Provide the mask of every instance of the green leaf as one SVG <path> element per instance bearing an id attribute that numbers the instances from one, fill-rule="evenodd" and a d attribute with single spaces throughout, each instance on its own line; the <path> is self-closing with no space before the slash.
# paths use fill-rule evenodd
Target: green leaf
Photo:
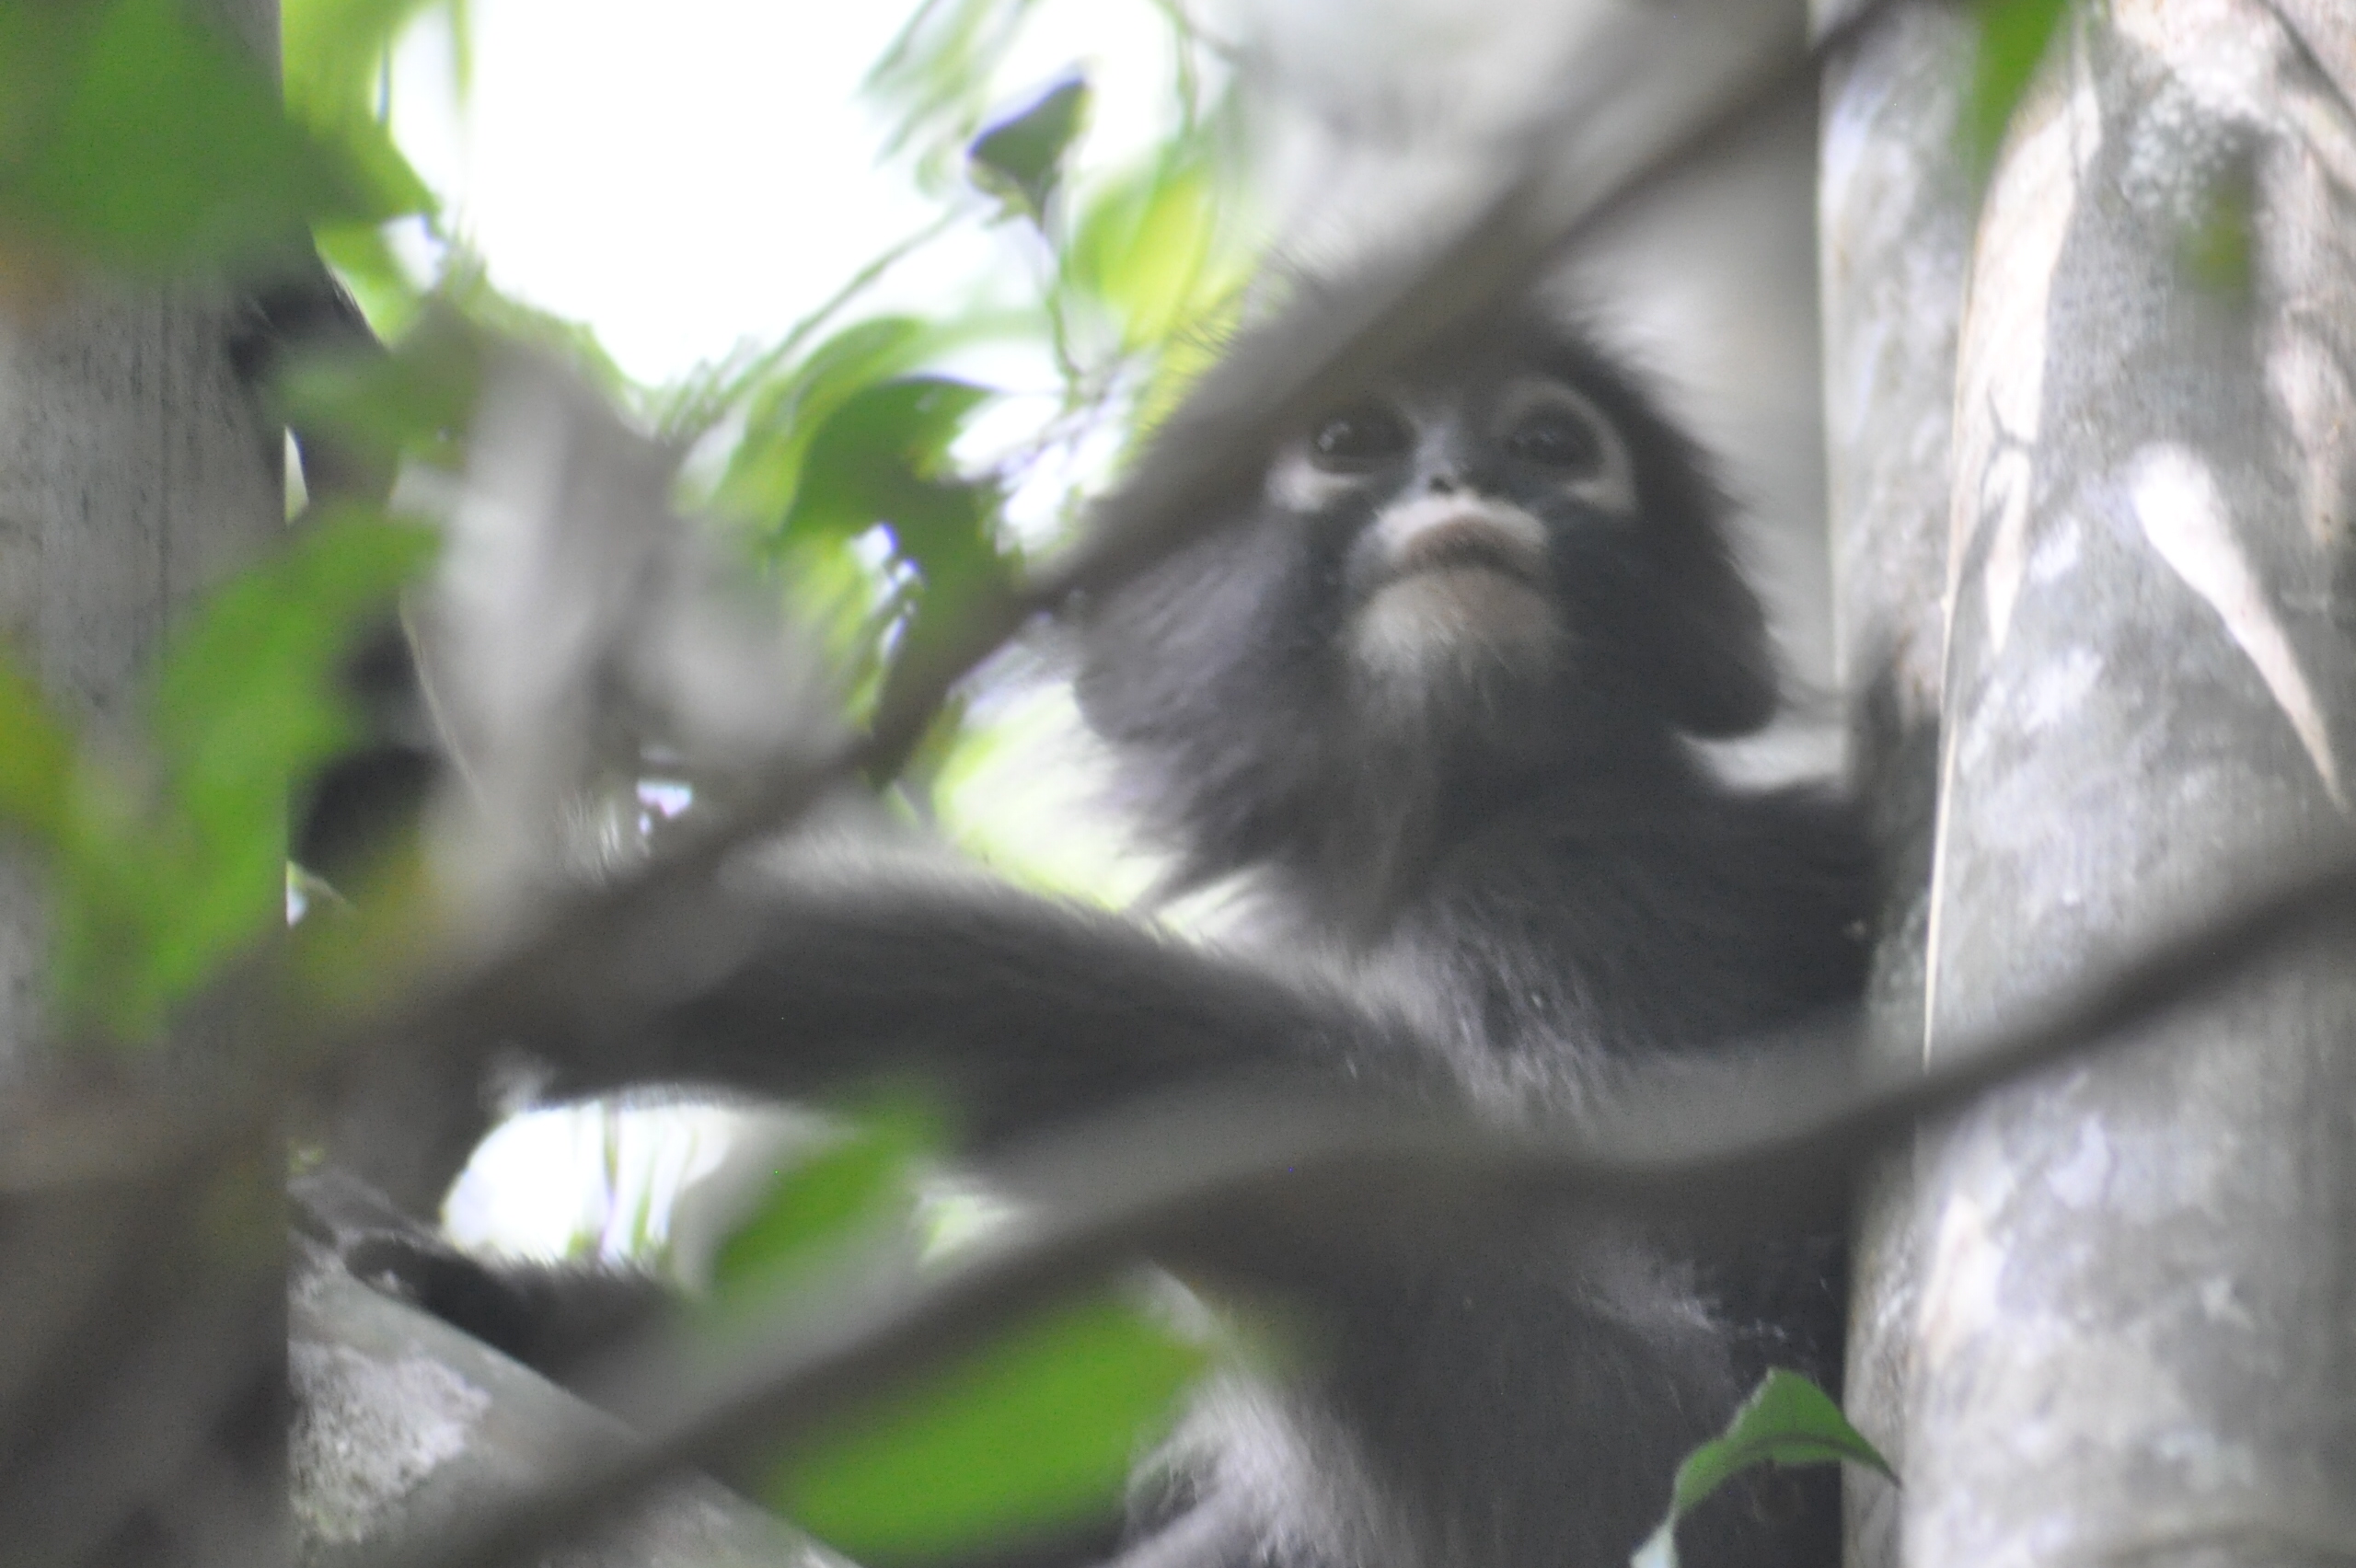
<path id="1" fill-rule="evenodd" d="M 59 29 L 13 26 L 0 31 L 0 47 L 15 55 L 4 69 L 10 80 L 43 66 L 58 74 L 59 86 L 42 94 L 36 119 L 16 126 L 0 184 L 0 218 L 101 264 L 144 271 L 217 262 L 287 244 L 312 220 L 374 221 L 418 207 L 425 192 L 397 157 L 376 168 L 298 130 L 283 114 L 269 74 L 231 43 L 197 24 L 176 0 L 113 0 L 76 36 Z"/>
<path id="2" fill-rule="evenodd" d="M 726 1292 L 752 1282 L 771 1282 L 860 1228 L 906 1208 L 917 1163 L 941 1144 L 938 1120 L 915 1106 L 900 1103 L 864 1114 L 850 1136 L 796 1165 L 779 1170 L 756 1211 L 730 1235 L 712 1264 L 714 1284 Z"/>
<path id="3" fill-rule="evenodd" d="M 764 1495 L 780 1511 L 854 1560 L 885 1565 L 974 1554 L 976 1546 L 1052 1531 L 1116 1506 L 1137 1452 L 1166 1425 L 1175 1396 L 1204 1368 L 1205 1354 L 1126 1306 L 1100 1299 L 1029 1323 L 964 1363 L 838 1426 L 781 1465 Z"/>
<path id="4" fill-rule="evenodd" d="M 2048 48 L 2068 0 L 1984 0 L 1973 9 L 1980 25 L 1978 47 L 1964 117 L 1969 153 L 1975 166 L 1984 169 L 1992 161 L 2012 117 Z"/>
<path id="5" fill-rule="evenodd" d="M 1044 223 L 1049 199 L 1062 178 L 1062 160 L 1082 124 L 1091 92 L 1084 77 L 1074 74 L 1057 82 L 1022 109 L 989 124 L 968 144 L 968 161 L 977 184 L 1008 202 L 1037 223 Z"/>
<path id="6" fill-rule="evenodd" d="M 225 584 L 174 638 L 156 672 L 150 720 L 157 754 L 180 803 L 200 824 L 215 810 L 241 815 L 257 787 L 277 784 L 329 758 L 349 743 L 354 729 L 341 697 L 341 663 L 368 615 L 423 571 L 439 548 L 438 534 L 422 525 L 390 523 L 352 509 L 304 530 L 279 557 Z"/>
<path id="7" fill-rule="evenodd" d="M 405 334 L 414 324 L 424 303 L 424 295 L 399 261 L 380 226 L 364 224 L 322 224 L 314 226 L 314 241 L 320 256 L 352 295 L 368 324 L 380 340 L 390 341 Z"/>
<path id="8" fill-rule="evenodd" d="M 370 187 L 393 212 L 431 212 L 433 198 L 395 146 L 383 116 L 384 74 L 391 51 L 402 33 L 425 12 L 438 8 L 451 17 L 454 37 L 463 50 L 465 32 L 462 0 L 284 0 L 281 12 L 283 96 L 288 114 L 322 143 L 334 147 L 363 173 Z"/>
<path id="9" fill-rule="evenodd" d="M 283 807 L 290 780 L 334 755 L 353 734 L 339 680 L 343 661 L 367 614 L 425 566 L 437 544 L 431 531 L 352 515 L 307 529 L 283 555 L 228 582 L 179 630 L 158 667 L 148 709 L 160 791 L 146 808 L 121 782 L 84 770 L 53 860 L 52 983 L 64 1018 L 128 1041 L 153 1038 L 170 1008 L 213 977 L 225 960 L 283 922 Z"/>
<path id="10" fill-rule="evenodd" d="M 1679 1468 L 1668 1516 L 1632 1557 L 1633 1568 L 1676 1568 L 1675 1526 L 1723 1484 L 1746 1470 L 1766 1464 L 1789 1467 L 1851 1460 L 1896 1481 L 1894 1472 L 1874 1447 L 1847 1422 L 1836 1403 L 1809 1379 L 1785 1369 L 1771 1369 L 1720 1436 L 1697 1447 Z"/>
<path id="11" fill-rule="evenodd" d="M 949 472 L 948 451 L 971 412 L 991 395 L 987 389 L 939 377 L 908 377 L 865 388 L 843 403 L 812 439 L 795 502 L 780 532 L 790 543 L 816 538 L 849 539 L 882 524 L 892 541 L 893 558 L 915 569 L 915 579 L 894 585 L 884 616 L 870 621 L 866 633 L 880 645 L 895 629 L 901 635 L 886 689 L 907 671 L 922 671 L 942 639 L 980 601 L 1010 593 L 1014 568 L 995 543 L 1001 497 L 993 483 L 958 479 Z"/>
<path id="12" fill-rule="evenodd" d="M 887 115 L 884 156 L 914 155 L 918 184 L 938 193 L 953 178 L 955 155 L 972 136 L 987 110 L 988 86 L 1015 43 L 1024 19 L 1036 0 L 923 0 L 863 82 L 861 91 Z"/>
<path id="13" fill-rule="evenodd" d="M 1062 259 L 1066 284 L 1100 303 L 1116 321 L 1124 352 L 1161 346 L 1219 310 L 1240 283 L 1243 269 L 1222 250 L 1216 173 L 1206 149 L 1183 148 L 1103 191 L 1080 214 Z"/>
<path id="14" fill-rule="evenodd" d="M 381 86 L 381 70 L 388 53 L 405 30 L 424 13 L 439 7 L 459 23 L 462 6 L 455 0 L 282 0 L 281 17 L 283 92 L 289 110 L 308 122 L 330 122 L 355 114 L 374 120 Z"/>
<path id="15" fill-rule="evenodd" d="M 429 309 L 388 354 L 362 356 L 333 354 L 298 360 L 286 373 L 282 394 L 295 423 L 330 425 L 375 467 L 391 471 L 404 455 L 452 471 L 463 467 L 463 445 L 473 421 L 482 382 L 484 349 L 481 334 L 454 311 Z"/>
<path id="16" fill-rule="evenodd" d="M 856 322 L 831 334 L 790 369 L 745 391 L 745 428 L 714 497 L 722 508 L 742 517 L 776 519 L 786 516 L 793 506 L 808 447 L 831 414 L 864 388 L 906 373 L 940 347 L 940 337 L 931 324 L 908 317 L 884 317 Z"/>
<path id="17" fill-rule="evenodd" d="M 30 155 L 44 127 L 54 120 L 70 87 L 75 68 L 87 45 L 91 17 L 73 6 L 20 5 L 0 6 L 0 188 L 5 188 L 6 174 Z"/>
<path id="18" fill-rule="evenodd" d="M 980 518 L 974 488 L 949 476 L 948 451 L 972 412 L 992 394 L 986 388 L 941 377 L 918 375 L 865 387 L 844 401 L 821 425 L 810 443 L 794 503 L 782 524 L 785 534 L 813 531 L 849 536 L 882 521 L 894 525 L 904 552 L 917 561 L 957 553 L 963 541 L 974 538 Z"/>

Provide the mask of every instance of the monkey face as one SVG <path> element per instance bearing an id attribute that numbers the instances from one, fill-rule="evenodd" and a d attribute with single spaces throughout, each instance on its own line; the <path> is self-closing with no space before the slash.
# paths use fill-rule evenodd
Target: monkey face
<path id="1" fill-rule="evenodd" d="M 1566 600 L 1558 536 L 1582 530 L 1625 535 L 1639 511 L 1633 454 L 1607 413 L 1572 382 L 1532 370 L 1505 376 L 1444 376 L 1359 400 L 1324 417 L 1278 454 L 1266 486 L 1271 509 L 1295 517 L 1341 522 L 1339 652 L 1351 677 L 1377 702 L 1478 699 L 1475 709 L 1495 714 L 1539 693 L 1573 655 L 1579 630 Z"/>
<path id="2" fill-rule="evenodd" d="M 1776 693 L 1762 611 L 1734 562 L 1722 525 L 1727 507 L 1700 451 L 1653 406 L 1638 382 L 1576 329 L 1527 306 L 1467 322 L 1440 348 L 1410 360 L 1278 442 L 1267 468 L 1230 515 L 1164 562 L 1087 608 L 1077 692 L 1091 725 L 1124 750 L 1144 809 L 1192 847 L 1207 873 L 1250 863 L 1318 832 L 1355 795 L 1467 790 L 1467 799 L 1527 789 L 1593 789 L 1667 766 L 1676 733 L 1723 736 L 1751 731 L 1771 716 Z"/>

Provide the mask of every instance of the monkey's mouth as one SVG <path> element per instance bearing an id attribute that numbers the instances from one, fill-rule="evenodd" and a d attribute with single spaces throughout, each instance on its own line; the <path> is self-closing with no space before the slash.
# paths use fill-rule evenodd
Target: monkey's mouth
<path id="1" fill-rule="evenodd" d="M 1383 583 L 1422 572 L 1485 571 L 1508 578 L 1533 589 L 1544 586 L 1542 556 L 1535 559 L 1520 541 L 1504 535 L 1481 519 L 1464 519 L 1438 526 L 1415 539 L 1389 563 Z"/>
<path id="2" fill-rule="evenodd" d="M 1348 624 L 1346 645 L 1353 665 L 1385 689 L 1429 693 L 1456 689 L 1456 678 L 1471 674 L 1488 684 L 1501 674 L 1535 676 L 1558 658 L 1564 628 L 1553 584 L 1544 524 L 1522 508 L 1480 497 L 1433 495 L 1391 507 L 1360 535 L 1351 565 L 1356 607 Z"/>
<path id="3" fill-rule="evenodd" d="M 1360 575 L 1362 597 L 1369 598 L 1404 580 L 1426 574 L 1476 572 L 1500 577 L 1522 588 L 1543 594 L 1550 585 L 1544 526 L 1521 508 L 1450 497 L 1436 497 L 1390 509 L 1374 522 L 1361 544 L 1366 556 Z"/>

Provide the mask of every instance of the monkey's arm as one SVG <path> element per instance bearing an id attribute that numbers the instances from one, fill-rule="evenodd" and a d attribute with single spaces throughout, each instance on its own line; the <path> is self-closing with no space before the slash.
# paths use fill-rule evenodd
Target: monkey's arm
<path id="1" fill-rule="evenodd" d="M 702 1083 L 772 1097 L 805 1096 L 891 1072 L 918 1071 L 947 1086 L 970 1137 L 985 1144 L 1193 1077 L 1266 1066 L 1271 1072 L 1351 1073 L 1412 1084 L 1422 1058 L 1402 1023 L 1372 1013 L 1311 976 L 1276 974 L 1160 936 L 1128 920 L 967 879 L 884 877 L 791 881 L 734 896 L 723 937 L 677 937 L 640 995 L 583 1001 L 559 1035 L 536 1043 L 554 1071 L 553 1093 L 578 1096 L 644 1082 Z"/>

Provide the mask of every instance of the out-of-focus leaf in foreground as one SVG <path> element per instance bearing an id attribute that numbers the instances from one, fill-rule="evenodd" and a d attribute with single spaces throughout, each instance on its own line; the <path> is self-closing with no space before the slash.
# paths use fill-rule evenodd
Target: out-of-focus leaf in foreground
<path id="1" fill-rule="evenodd" d="M 936 331 L 927 323 L 912 317 L 890 316 L 860 320 L 829 336 L 791 366 L 744 392 L 745 426 L 714 497 L 719 509 L 734 515 L 774 523 L 791 514 L 809 447 L 830 416 L 860 390 L 907 373 L 940 347 Z"/>
<path id="2" fill-rule="evenodd" d="M 887 695 L 898 682 L 924 679 L 930 657 L 984 602 L 1011 594 L 1016 565 L 999 548 L 997 531 L 1003 499 L 992 480 L 961 478 L 950 465 L 949 449 L 967 420 L 990 396 L 988 389 L 941 377 L 917 375 L 864 388 L 836 411 L 812 443 L 787 532 L 844 538 L 879 524 L 890 540 L 892 562 L 910 570 L 879 618 L 879 634 L 896 634 L 896 654 L 884 688 Z"/>
<path id="3" fill-rule="evenodd" d="M 326 426 L 374 466 L 390 474 L 406 456 L 452 473 L 465 467 L 464 448 L 480 398 L 486 348 L 482 335 L 453 311 L 428 312 L 387 354 L 317 355 L 296 361 L 289 369 L 281 393 L 295 424 Z"/>
<path id="4" fill-rule="evenodd" d="M 396 154 L 372 167 L 288 120 L 264 66 L 192 18 L 179 0 L 113 0 L 99 7 L 13 6 L 0 8 L 0 90 L 11 106 L 0 118 L 0 245 L 129 271 L 154 272 L 221 263 L 296 243 L 311 222 L 374 222 L 426 205 L 426 191 Z"/>
<path id="5" fill-rule="evenodd" d="M 1894 1472 L 1874 1446 L 1853 1427 L 1831 1399 L 1807 1378 L 1784 1369 L 1771 1369 L 1720 1436 L 1697 1447 L 1678 1469 L 1669 1516 L 1632 1558 L 1633 1568 L 1677 1568 L 1674 1527 L 1723 1484 L 1747 1470 L 1767 1464 L 1787 1467 L 1850 1460 L 1895 1480 Z"/>
<path id="6" fill-rule="evenodd" d="M 1173 145 L 1166 155 L 1102 189 L 1080 210 L 1060 257 L 1060 287 L 1091 305 L 1111 323 L 1119 355 L 1141 357 L 1149 375 L 1134 413 L 1136 429 L 1149 429 L 1172 408 L 1188 385 L 1218 354 L 1219 339 L 1233 321 L 1249 269 L 1248 257 L 1222 219 L 1222 190 L 1212 137 L 1203 134 Z"/>
<path id="7" fill-rule="evenodd" d="M 941 377 L 918 375 L 862 388 L 834 411 L 812 440 L 792 508 L 782 526 L 788 536 L 806 531 L 839 536 L 857 535 L 876 523 L 890 525 L 898 553 L 931 577 L 963 569 L 971 558 L 993 555 L 986 528 L 995 501 L 985 485 L 958 478 L 949 465 L 948 449 L 973 411 L 991 395 L 987 388 Z"/>
<path id="8" fill-rule="evenodd" d="M 1184 321 L 1198 299 L 1217 234 L 1217 194 L 1208 167 L 1198 157 L 1180 156 L 1154 162 L 1107 190 L 1082 213 L 1065 258 L 1068 282 L 1106 307 L 1118 324 L 1124 348 L 1130 349 L 1161 340 Z"/>
<path id="9" fill-rule="evenodd" d="M 449 16 L 461 89 L 468 75 L 466 0 L 282 0 L 281 16 L 283 97 L 289 115 L 323 144 L 339 148 L 377 190 L 407 192 L 417 202 L 399 211 L 425 211 L 424 190 L 394 144 L 382 111 L 383 69 L 398 37 L 425 12 L 439 9 Z"/>
<path id="10" fill-rule="evenodd" d="M 755 1212 L 733 1230 L 713 1262 L 713 1282 L 724 1295 L 749 1286 L 765 1286 L 797 1271 L 814 1257 L 876 1223 L 907 1219 L 918 1162 L 941 1145 L 937 1118 L 910 1104 L 877 1108 L 861 1117 L 849 1135 L 790 1168 L 779 1170 Z"/>
<path id="11" fill-rule="evenodd" d="M 342 662 L 366 616 L 422 569 L 437 546 L 430 530 L 350 516 L 308 530 L 283 555 L 226 584 L 180 629 L 157 669 L 148 708 L 152 777 L 136 780 L 76 742 L 19 674 L 0 670 L 0 813 L 41 853 L 52 911 L 51 986 L 61 1029 L 139 1043 L 156 1036 L 170 1009 L 218 974 L 224 963 L 284 919 L 283 819 L 287 785 L 348 743 L 354 732 L 337 683 Z"/>
<path id="12" fill-rule="evenodd" d="M 896 1565 L 980 1554 L 976 1548 L 1047 1534 L 1116 1507 L 1135 1456 L 1166 1426 L 1176 1397 L 1203 1369 L 1206 1354 L 1130 1307 L 1100 1298 L 1041 1317 L 947 1371 L 846 1422 L 786 1459 L 765 1493 L 768 1501 L 831 1545 L 863 1562 Z"/>
<path id="13" fill-rule="evenodd" d="M 433 205 L 390 137 L 385 91 L 392 51 L 410 26 L 436 10 L 447 17 L 457 86 L 464 94 L 469 75 L 467 0 L 282 0 L 283 81 L 287 114 L 320 144 L 335 147 L 378 189 L 413 192 L 400 210 L 431 213 Z M 380 228 L 371 222 L 314 221 L 313 236 L 319 252 L 352 294 L 374 330 L 388 340 L 406 331 L 422 304 L 422 294 Z"/>

